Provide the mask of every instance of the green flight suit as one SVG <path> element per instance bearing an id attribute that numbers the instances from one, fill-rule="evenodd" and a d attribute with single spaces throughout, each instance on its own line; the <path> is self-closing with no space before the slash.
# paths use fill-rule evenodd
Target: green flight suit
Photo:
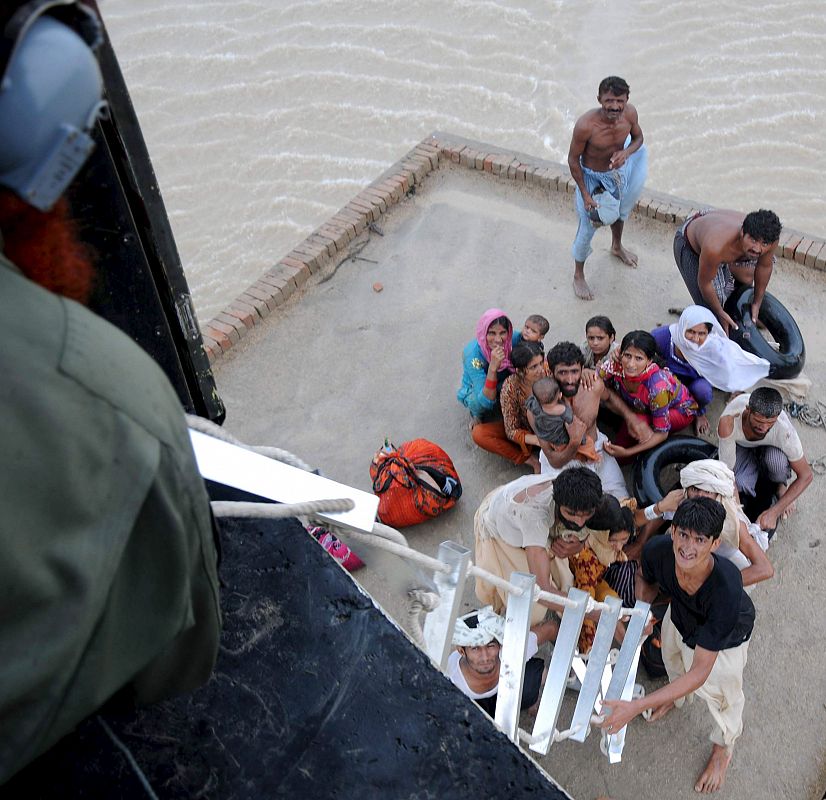
<path id="1" fill-rule="evenodd" d="M 206 492 L 198 473 L 179 400 L 163 372 L 147 354 L 119 330 L 76 303 L 54 295 L 23 277 L 10 262 L 0 256 L 0 653 L 0 783 L 52 745 L 123 686 L 130 685 L 139 701 L 148 702 L 197 687 L 209 678 L 217 654 L 220 624 L 216 555 Z"/>

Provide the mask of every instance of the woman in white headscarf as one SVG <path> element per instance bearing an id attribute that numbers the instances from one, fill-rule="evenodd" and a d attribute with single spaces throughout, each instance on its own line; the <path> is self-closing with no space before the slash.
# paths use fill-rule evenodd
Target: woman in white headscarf
<path id="1" fill-rule="evenodd" d="M 728 338 L 713 313 L 704 307 L 696 305 L 685 307 L 678 322 L 652 330 L 659 353 L 672 373 L 678 377 L 698 403 L 702 413 L 696 420 L 697 433 L 708 432 L 709 425 L 704 412 L 712 398 L 712 387 L 725 391 L 745 391 L 769 375 L 769 362 L 744 350 Z"/>

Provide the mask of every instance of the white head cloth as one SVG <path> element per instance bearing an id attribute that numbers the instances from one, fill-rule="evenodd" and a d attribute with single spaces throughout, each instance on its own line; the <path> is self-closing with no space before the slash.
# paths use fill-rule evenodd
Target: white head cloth
<path id="1" fill-rule="evenodd" d="M 735 477 L 733 471 L 722 462 L 714 459 L 704 459 L 692 462 L 683 467 L 680 473 L 680 482 L 683 488 L 695 487 L 703 491 L 712 492 L 723 497 L 730 498 L 734 496 Z"/>
<path id="2" fill-rule="evenodd" d="M 735 498 L 735 477 L 733 471 L 722 462 L 712 459 L 704 459 L 692 462 L 683 467 L 680 473 L 680 483 L 684 489 L 691 487 L 716 494 L 719 501 L 725 510 L 726 516 L 721 534 L 721 541 L 736 551 L 739 546 L 739 532 L 741 508 Z"/>
<path id="3" fill-rule="evenodd" d="M 725 391 L 741 391 L 749 389 L 762 379 L 767 377 L 769 370 L 769 364 L 767 360 L 745 351 L 736 343 L 728 338 L 713 313 L 702 306 L 690 305 L 683 310 L 678 322 L 669 326 L 672 342 L 682 353 L 685 359 L 696 371 L 716 388 Z M 705 342 L 700 346 L 686 339 L 685 331 L 702 323 L 710 323 L 713 327 Z"/>
<path id="4" fill-rule="evenodd" d="M 503 617 L 495 613 L 490 606 L 485 606 L 477 611 L 456 620 L 454 628 L 453 645 L 463 647 L 485 646 L 495 639 L 501 644 L 503 640 L 505 622 Z M 476 616 L 478 621 L 477 626 L 473 628 L 467 625 L 466 618 Z"/>

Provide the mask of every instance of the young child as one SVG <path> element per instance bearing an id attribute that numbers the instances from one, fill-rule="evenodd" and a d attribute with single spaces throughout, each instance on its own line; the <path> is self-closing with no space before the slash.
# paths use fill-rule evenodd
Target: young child
<path id="1" fill-rule="evenodd" d="M 585 327 L 586 340 L 580 348 L 585 359 L 584 368 L 594 369 L 606 358 L 612 357 L 618 349 L 619 345 L 615 340 L 616 336 L 615 328 L 607 316 L 597 315 L 588 320 Z"/>
<path id="2" fill-rule="evenodd" d="M 541 315 L 534 314 L 528 316 L 521 331 L 514 340 L 514 347 L 520 341 L 530 341 L 537 342 L 544 351 L 543 339 L 548 332 L 550 327 L 549 321 Z"/>
<path id="3" fill-rule="evenodd" d="M 626 607 L 633 607 L 635 600 L 634 589 L 637 562 L 628 560 L 623 548 L 635 531 L 634 514 L 630 507 L 620 505 L 616 498 L 606 494 L 596 516 L 602 520 L 607 529 L 592 530 L 588 537 L 585 549 L 568 559 L 576 587 L 591 594 L 597 601 L 603 601 L 607 595 L 618 595 Z M 579 638 L 578 649 L 583 654 L 589 652 L 593 644 L 597 624 L 585 619 Z M 618 625 L 618 639 L 624 632 L 624 627 L 620 630 Z"/>
<path id="4" fill-rule="evenodd" d="M 558 449 L 564 448 L 570 441 L 566 425 L 573 421 L 573 409 L 562 401 L 562 393 L 558 383 L 554 378 L 546 377 L 538 380 L 533 384 L 532 395 L 528 397 L 525 406 L 532 418 L 529 417 L 536 436 L 542 441 Z M 600 458 L 596 452 L 593 438 L 585 434 L 576 454 L 582 459 L 599 462 Z"/>

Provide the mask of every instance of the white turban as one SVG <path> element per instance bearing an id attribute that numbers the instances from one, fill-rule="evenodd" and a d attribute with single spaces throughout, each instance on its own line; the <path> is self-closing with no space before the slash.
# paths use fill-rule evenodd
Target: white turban
<path id="1" fill-rule="evenodd" d="M 503 640 L 505 623 L 504 618 L 493 611 L 491 606 L 486 606 L 477 611 L 457 619 L 454 626 L 453 645 L 463 647 L 485 646 L 495 639 L 501 644 Z M 466 622 L 467 618 L 477 617 L 477 627 L 470 627 Z"/>
<path id="2" fill-rule="evenodd" d="M 691 487 L 716 494 L 725 510 L 726 516 L 721 534 L 721 541 L 736 551 L 739 546 L 739 529 L 741 508 L 735 497 L 735 477 L 733 471 L 723 463 L 714 459 L 702 459 L 690 463 L 683 467 L 680 473 L 680 483 L 685 490 Z"/>
<path id="3" fill-rule="evenodd" d="M 711 492 L 726 498 L 734 497 L 735 477 L 733 471 L 721 461 L 713 459 L 701 459 L 688 464 L 680 471 L 680 483 L 683 488 L 695 487 L 703 491 Z"/>

